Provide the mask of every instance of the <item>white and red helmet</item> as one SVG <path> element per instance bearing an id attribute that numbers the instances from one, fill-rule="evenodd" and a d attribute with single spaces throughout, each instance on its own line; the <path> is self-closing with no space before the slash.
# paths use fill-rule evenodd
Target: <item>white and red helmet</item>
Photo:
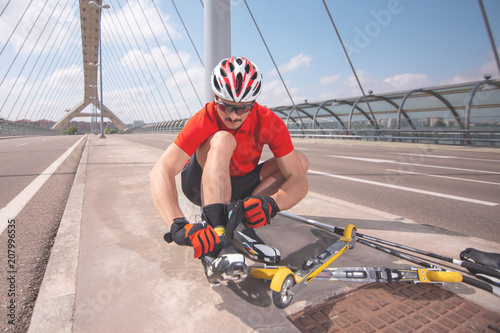
<path id="1" fill-rule="evenodd" d="M 243 57 L 233 57 L 223 60 L 215 67 L 212 73 L 211 85 L 214 93 L 219 97 L 223 99 L 239 103 L 251 102 L 257 99 L 257 98 L 261 92 L 262 82 L 262 77 L 256 65 Z"/>

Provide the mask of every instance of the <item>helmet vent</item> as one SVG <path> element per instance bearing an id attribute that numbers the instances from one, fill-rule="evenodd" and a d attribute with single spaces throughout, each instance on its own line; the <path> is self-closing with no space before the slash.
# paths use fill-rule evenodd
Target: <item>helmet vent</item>
<path id="1" fill-rule="evenodd" d="M 238 73 L 235 79 L 235 91 L 237 96 L 240 95 L 242 87 L 242 74 L 240 73 Z"/>
<path id="2" fill-rule="evenodd" d="M 230 96 L 233 101 L 234 99 L 234 97 L 231 90 L 231 86 L 228 84 L 226 84 L 226 90 L 227 92 Z"/>
<path id="3" fill-rule="evenodd" d="M 217 91 L 221 91 L 221 89 L 219 83 L 218 84 L 217 80 L 215 76 L 213 76 L 213 84 L 215 88 Z"/>
<path id="4" fill-rule="evenodd" d="M 251 89 L 251 88 L 252 87 L 248 86 L 243 95 L 242 98 L 243 99 L 247 96 Z"/>
<path id="5" fill-rule="evenodd" d="M 261 82 L 260 82 L 256 88 L 254 94 L 252 95 L 256 96 L 259 95 L 260 90 L 262 85 Z"/>

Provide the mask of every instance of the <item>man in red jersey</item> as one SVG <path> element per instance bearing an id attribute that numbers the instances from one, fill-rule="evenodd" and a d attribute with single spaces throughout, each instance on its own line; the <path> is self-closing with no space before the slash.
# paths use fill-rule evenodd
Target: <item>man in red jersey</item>
<path id="1" fill-rule="evenodd" d="M 150 181 L 154 203 L 162 219 L 170 228 L 170 240 L 180 245 L 193 245 L 195 258 L 216 257 L 221 249 L 221 236 L 228 220 L 228 214 L 235 200 L 242 200 L 245 226 L 252 229 L 267 225 L 280 209 L 289 209 L 302 200 L 308 192 L 307 172 L 309 160 L 301 153 L 295 151 L 288 131 L 283 121 L 270 110 L 254 102 L 261 92 L 262 77 L 256 65 L 241 56 L 222 60 L 213 70 L 211 84 L 215 99 L 206 105 L 187 122 L 182 131 L 157 162 L 150 174 Z M 181 172 L 182 190 L 189 200 L 202 207 L 202 216 L 205 223 L 189 223 L 178 206 L 175 176 Z M 260 157 L 264 145 L 268 145 L 274 157 L 259 164 Z"/>

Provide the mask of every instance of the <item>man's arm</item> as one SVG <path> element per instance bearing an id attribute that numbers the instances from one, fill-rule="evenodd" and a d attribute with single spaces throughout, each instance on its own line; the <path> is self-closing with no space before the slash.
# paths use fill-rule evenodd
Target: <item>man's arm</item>
<path id="1" fill-rule="evenodd" d="M 183 213 L 178 204 L 178 196 L 175 179 L 176 175 L 180 173 L 189 159 L 189 155 L 175 144 L 171 144 L 156 163 L 149 176 L 152 195 L 155 206 L 165 224 L 170 227 L 174 219 L 174 218 L 183 217 Z"/>
<path id="2" fill-rule="evenodd" d="M 308 181 L 306 176 L 307 170 L 304 170 L 303 163 L 295 150 L 292 150 L 290 153 L 282 157 L 276 159 L 279 169 L 285 180 L 285 181 L 277 192 L 271 196 L 276 202 L 280 210 L 290 209 L 302 200 L 307 195 L 308 189 Z"/>

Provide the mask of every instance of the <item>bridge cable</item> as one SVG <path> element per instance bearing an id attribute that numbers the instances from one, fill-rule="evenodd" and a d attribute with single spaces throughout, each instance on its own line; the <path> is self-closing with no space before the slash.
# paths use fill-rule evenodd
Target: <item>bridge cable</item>
<path id="1" fill-rule="evenodd" d="M 59 78 L 63 73 L 60 69 L 62 68 L 66 69 L 70 62 L 72 62 L 73 58 L 78 56 L 82 52 L 79 52 L 78 48 L 74 48 L 73 54 L 72 58 L 65 55 L 67 54 L 71 55 L 71 48 L 65 47 L 63 52 L 60 53 L 56 64 L 52 72 L 49 77 L 49 81 L 47 83 L 44 87 L 43 93 L 41 95 L 42 97 L 38 100 L 36 108 L 33 109 L 33 111 L 38 110 L 35 117 L 36 119 L 39 114 L 41 118 L 44 113 L 46 109 L 52 110 L 52 112 L 49 111 L 48 116 L 56 112 L 61 110 L 52 106 L 56 101 L 53 98 L 56 91 L 61 89 L 52 88 L 58 84 L 60 85 L 61 81 Z M 76 40 L 80 36 L 79 31 L 79 25 L 75 25 L 73 34 L 76 34 Z M 75 82 L 71 81 L 74 85 L 77 83 L 76 79 Z M 55 102 L 49 105 L 51 100 Z M 40 109 L 38 107 L 38 103 L 39 105 L 41 101 Z M 68 75 L 72 73 L 75 69 L 74 67 L 73 70 Z M 48 94 L 50 98 L 46 98 Z M 45 92 L 48 90 L 48 93 Z"/>
<path id="2" fill-rule="evenodd" d="M 1 14 L 0 12 L 0 17 L 1 17 L 8 6 L 10 4 L 11 0 L 9 0 L 5 6 L 2 10 Z"/>
<path id="3" fill-rule="evenodd" d="M 51 11 L 51 13 L 47 22 L 44 26 L 42 30 L 37 38 L 24 63 L 20 70 L 18 75 L 16 75 L 16 79 L 12 85 L 10 90 L 3 104 L 0 108 L 0 112 L 2 111 L 4 106 L 11 94 L 18 81 L 18 80 L 31 57 L 32 54 L 40 40 L 54 13 L 54 11 Z M 14 110 L 12 109 L 8 116 L 9 118 L 12 112 Z M 60 1 L 60 0 L 57 1 L 56 7 L 57 7 Z"/>
<path id="4" fill-rule="evenodd" d="M 158 9 L 153 0 L 152 2 L 155 8 L 159 18 L 161 21 L 168 36 L 173 47 L 180 62 L 189 81 L 192 87 L 201 106 L 203 106 L 203 104 L 198 94 L 190 77 L 182 59 L 171 37 Z M 199 57 L 198 51 L 197 51 L 195 47 L 195 50 Z M 191 117 L 191 113 L 188 108 L 188 111 Z M 203 67 L 203 61 L 202 63 L 200 58 L 200 61 Z M 191 38 L 188 33 L 189 38 L 191 39 Z M 175 8 L 175 3 L 174 6 Z M 182 17 L 181 20 L 182 22 Z"/>
<path id="5" fill-rule="evenodd" d="M 80 70 L 80 67 L 77 66 L 73 60 L 76 56 L 77 57 L 81 56 L 81 52 L 78 48 L 74 48 L 73 55 L 67 56 L 66 55 L 67 52 L 60 54 L 58 61 L 54 69 L 49 78 L 49 82 L 45 85 L 44 90 L 41 96 L 42 96 L 37 103 L 37 107 L 33 109 L 33 112 L 38 109 L 36 118 L 40 115 L 45 113 L 48 108 L 49 110 L 47 114 L 48 116 L 60 111 L 60 109 L 53 106 L 56 101 L 53 97 L 56 91 L 58 91 L 61 89 L 57 89 L 57 85 L 63 86 L 65 85 L 60 83 L 62 82 L 61 77 L 63 75 L 63 71 L 59 70 L 62 68 L 70 68 L 70 72 L 64 74 L 68 75 L 68 76 L 72 75 L 75 70 Z M 78 84 L 82 81 L 72 80 L 73 85 Z M 76 38 L 82 35 L 78 33 L 80 29 L 75 29 L 76 34 L 77 32 Z M 73 63 L 72 68 L 68 67 L 70 62 Z M 66 93 L 67 94 L 71 91 L 68 88 Z M 38 108 L 38 103 L 39 105 L 42 101 L 40 108 Z M 67 87 L 72 89 L 72 85 Z M 49 96 L 49 98 L 42 98 L 46 96 Z M 50 105 L 50 101 L 54 101 Z M 75 28 L 79 28 L 76 25 Z M 45 92 L 48 90 L 48 93 Z"/>
<path id="6" fill-rule="evenodd" d="M 131 57 L 124 57 L 124 61 L 127 63 L 125 64 L 134 70 L 135 78 L 131 73 L 130 76 L 134 82 L 128 81 L 133 83 L 135 87 L 139 90 L 143 90 L 145 94 L 139 94 L 144 103 L 143 95 L 145 95 L 148 101 L 148 104 L 150 108 L 151 113 L 155 114 L 152 107 L 153 103 L 152 104 L 149 95 L 146 91 L 138 81 L 140 82 L 140 77 L 136 69 L 137 66 L 133 65 Z M 119 48 L 119 51 L 123 51 L 123 54 L 127 54 L 127 50 L 124 42 L 122 38 L 121 34 L 115 34 L 120 38 L 120 43 L 116 42 L 116 44 Z M 120 20 L 118 19 L 119 24 L 121 29 L 117 29 L 116 30 L 117 26 L 114 21 L 111 21 L 116 31 L 125 31 L 122 24 Z M 134 49 L 133 48 L 129 40 L 126 37 L 125 39 L 128 43 L 130 49 Z M 149 120 L 153 120 L 152 114 L 145 113 L 149 115 Z M 129 73 L 129 71 L 122 71 L 126 73 Z M 148 117 L 144 117 L 145 121 Z"/>
<path id="7" fill-rule="evenodd" d="M 325 0 L 322 0 L 323 3 L 331 22 L 339 40 L 345 55 L 346 56 L 352 71 L 364 98 L 365 102 L 367 105 L 369 109 L 370 113 L 372 117 L 372 124 L 378 131 L 379 127 L 377 123 L 373 112 L 360 81 L 346 49 L 343 42 L 338 30 L 336 26 L 329 10 L 325 2 Z"/>
<path id="8" fill-rule="evenodd" d="M 172 0 L 171 1 L 175 9 L 184 28 L 196 53 L 201 64 L 204 69 L 204 64 L 202 59 L 201 58 L 196 46 L 193 41 L 189 32 L 176 6 L 174 1 Z M 203 3 L 201 3 L 202 7 L 203 7 Z M 156 9 L 156 4 L 155 7 Z M 199 1 L 201 2 L 201 0 Z M 154 5 L 154 2 L 153 3 Z"/>
<path id="9" fill-rule="evenodd" d="M 124 90 L 128 89 L 126 86 L 122 87 L 125 81 L 127 82 L 129 86 L 138 87 L 139 85 L 133 82 L 134 78 L 130 75 L 129 71 L 118 71 L 118 73 L 124 80 L 118 80 L 119 84 L 118 85 L 119 89 L 118 91 L 122 94 Z M 139 120 L 141 116 L 144 119 L 148 119 L 148 113 L 145 113 L 144 110 L 150 109 L 152 112 L 151 105 L 146 104 L 144 99 L 143 94 L 139 93 L 140 101 L 138 102 L 142 102 L 142 107 L 136 108 L 141 111 L 142 115 L 137 117 L 135 112 L 132 114 Z M 119 59 L 119 52 L 117 52 L 115 44 L 119 45 L 116 43 L 110 44 L 112 52 L 113 51 L 116 58 Z M 127 101 L 130 99 L 126 96 L 122 97 L 122 101 Z M 131 103 L 129 101 L 127 104 L 130 110 Z M 124 73 L 128 77 L 124 78 Z M 115 70 L 110 73 L 115 73 Z M 150 120 L 151 118 L 150 114 L 149 116 Z"/>
<path id="10" fill-rule="evenodd" d="M 146 93 L 146 90 L 144 89 L 145 94 L 149 102 L 149 95 L 153 95 L 152 96 L 160 114 L 162 113 L 162 111 L 159 106 L 154 95 L 155 94 L 150 94 Z M 140 50 L 140 48 L 134 35 L 133 31 L 130 26 L 130 25 L 127 20 L 127 24 L 136 44 L 138 49 Z M 140 64 L 137 57 L 136 52 L 132 52 L 133 55 L 137 64 Z M 119 22 L 121 29 L 122 32 L 125 32 L 125 29 L 124 29 L 120 19 L 116 20 Z M 127 37 L 126 40 L 128 43 L 131 50 L 134 50 L 130 41 Z M 155 112 L 153 112 L 153 116 L 158 122 L 158 118 Z M 168 107 L 166 107 L 166 110 L 170 117 L 171 119 L 170 112 L 168 111 Z M 135 66 L 132 66 L 137 76 L 139 77 L 139 76 L 135 70 Z M 115 13 L 117 12 L 114 10 L 115 6 L 111 7 Z M 151 71 L 150 73 L 150 77 L 153 77 Z M 143 77 L 146 78 L 146 77 L 143 72 Z M 141 51 L 141 53 L 143 57 L 144 58 L 144 56 Z M 145 58 L 144 62 L 147 66 L 147 63 L 145 63 Z M 149 71 L 149 66 L 148 69 Z"/>
<path id="11" fill-rule="evenodd" d="M 110 71 L 110 77 L 114 84 L 116 91 L 121 97 L 121 104 L 128 100 L 126 109 L 129 114 L 132 113 L 135 118 L 137 118 L 136 113 L 130 111 L 131 106 L 131 102 L 128 97 L 123 93 L 128 89 L 127 86 L 132 86 L 132 82 L 128 76 L 124 78 L 124 75 L 129 75 L 128 71 L 118 71 L 118 73 L 115 71 Z M 137 109 L 143 112 L 142 116 L 145 120 L 147 118 L 143 110 L 147 109 L 148 107 L 143 98 L 142 94 L 138 94 L 140 99 L 136 101 L 141 104 Z M 108 52 L 113 52 L 114 58 L 119 58 L 115 45 L 110 43 L 108 46 Z M 115 101 L 111 100 L 111 104 Z"/>
<path id="12" fill-rule="evenodd" d="M 138 2 L 139 6 L 150 30 L 159 49 L 161 53 L 174 82 L 179 92 L 189 114 L 191 115 L 191 113 L 188 105 L 187 104 L 183 94 L 178 84 L 174 74 L 167 60 L 165 55 L 151 26 L 147 17 L 146 16 L 142 6 L 138 0 Z M 176 110 L 180 119 L 182 119 L 181 118 L 180 114 L 176 106 Z M 162 75 L 162 81 L 163 79 L 167 91 L 169 91 L 165 82 Z M 171 97 L 175 107 L 175 102 L 172 96 L 169 97 Z M 151 55 L 154 60 L 154 57 L 151 51 L 150 49 L 150 51 Z M 159 68 L 158 69 L 158 70 L 161 76 L 161 74 Z M 169 35 L 168 32 L 167 30 L 167 34 Z M 156 59 L 155 62 L 156 64 Z M 170 91 L 169 94 L 170 96 Z"/>
<path id="13" fill-rule="evenodd" d="M 11 34 L 5 43 L 4 46 L 0 52 L 0 57 L 7 45 L 8 45 L 11 38 L 13 36 L 19 25 L 23 20 L 23 18 L 29 8 L 34 0 L 31 0 L 27 7 L 26 8 L 18 22 L 14 28 Z M 2 12 L 3 15 L 3 11 L 7 8 L 8 5 L 8 3 Z M 10 1 L 9 2 L 10 4 Z"/>
<path id="14" fill-rule="evenodd" d="M 48 59 L 54 57 L 49 57 L 49 55 L 53 54 L 54 47 L 57 45 L 58 46 L 62 45 L 62 43 L 58 43 L 59 37 L 60 39 L 61 32 L 65 31 L 66 35 L 67 34 L 69 30 L 67 29 L 61 28 L 58 33 L 56 37 L 54 39 L 54 44 L 53 42 L 51 48 L 48 53 L 48 54 L 45 58 L 43 63 L 39 68 L 38 74 L 37 75 L 33 82 L 29 91 L 24 99 L 23 103 L 19 110 L 19 113 L 22 113 L 27 102 L 37 82 L 42 71 L 45 67 L 45 65 Z M 69 11 L 65 22 L 67 21 L 69 22 L 68 18 L 71 13 L 71 11 Z M 25 116 L 22 118 L 26 118 L 29 109 L 30 108 L 26 109 Z"/>
<path id="15" fill-rule="evenodd" d="M 75 75 L 81 72 L 81 68 L 73 62 L 73 59 L 81 56 L 81 53 L 76 47 L 73 58 L 66 58 L 66 64 L 61 68 L 66 68 L 69 64 L 67 63 L 72 62 L 72 65 L 67 73 L 59 72 L 58 75 L 51 77 L 51 85 L 49 86 L 50 96 L 47 100 L 48 101 L 45 105 L 45 110 L 48 110 L 50 115 L 61 110 L 54 105 L 58 102 L 59 98 L 63 101 L 63 97 L 57 97 L 64 93 L 65 96 L 71 93 L 71 89 L 76 89 L 78 85 L 82 86 L 83 85 L 81 80 L 70 80 L 69 84 L 65 85 L 63 79 L 68 77 L 71 79 L 74 72 L 76 71 Z M 52 86 L 54 85 L 66 86 L 68 88 L 66 92 L 63 92 L 56 96 L 56 91 L 60 91 L 60 89 L 53 89 Z M 44 110 L 41 106 L 37 114 L 43 114 L 42 110 Z M 66 99 L 64 99 L 64 104 L 70 105 Z M 74 105 L 79 101 L 77 100 L 71 104 Z M 72 98 L 70 96 L 64 98 Z M 52 113 L 49 111 L 52 110 Z M 61 76 L 66 75 L 63 77 Z"/>
<path id="16" fill-rule="evenodd" d="M 40 92 L 42 92 L 41 96 L 44 96 L 46 91 L 50 85 L 46 84 L 39 87 L 36 92 L 27 110 L 29 111 L 35 102 L 36 101 L 35 107 L 31 110 L 31 115 L 38 109 L 38 113 L 41 111 L 37 108 L 42 98 L 36 99 Z M 44 78 L 49 76 L 49 82 L 54 78 L 51 76 L 47 74 L 57 58 L 57 61 L 54 67 L 53 71 L 56 71 L 59 65 L 62 60 L 61 56 L 57 57 L 53 56 L 49 65 L 47 66 L 45 71 Z M 70 33 L 70 38 L 67 38 L 65 44 L 61 43 L 57 45 L 60 45 L 62 50 L 66 50 L 68 48 L 68 44 L 72 36 L 76 34 L 77 38 L 79 30 L 76 24 L 71 35 Z M 65 35 L 68 35 L 70 31 L 68 26 L 68 29 L 65 29 Z M 58 52 L 56 50 L 56 55 Z"/>
<path id="17" fill-rule="evenodd" d="M 13 60 L 10 65 L 8 70 L 0 83 L 0 87 L 1 87 L 5 79 L 6 78 L 20 53 L 34 28 L 44 9 L 48 2 L 45 2 L 45 3 L 41 11 L 39 12 L 37 17 L 35 21 L 29 31 L 27 35 Z"/>
<path id="18" fill-rule="evenodd" d="M 51 40 L 50 36 L 53 34 L 58 22 L 60 19 L 66 7 L 69 3 L 69 1 L 67 1 L 62 11 L 61 10 L 59 16 L 57 19 L 52 28 L 52 29 L 48 35 L 42 49 L 39 53 L 35 62 L 32 67 L 30 72 L 24 83 L 24 84 L 15 101 L 11 109 L 15 109 L 15 107 L 28 83 L 38 63 L 48 44 L 49 40 Z M 4 103 L 0 109 L 0 113 L 3 108 L 4 107 L 6 102 L 7 102 L 8 96 L 7 97 Z M 38 40 L 37 42 L 33 49 L 35 48 L 38 43 Z M 48 26 L 50 20 L 46 22 Z M 42 36 L 43 32 L 40 34 L 40 38 Z M 28 62 L 26 61 L 25 65 Z M 59 34 L 61 31 L 60 29 Z M 20 112 L 17 113 L 20 114 Z M 9 94 L 10 96 L 10 91 Z"/>
<path id="19" fill-rule="evenodd" d="M 287 93 L 290 99 L 293 106 L 297 111 L 297 113 L 302 124 L 303 124 L 302 118 L 295 104 L 287 86 L 282 76 L 276 63 L 264 38 L 252 13 L 249 6 L 248 5 L 246 0 L 244 0 L 245 4 L 250 15 L 254 23 L 263 42 L 271 59 L 278 74 Z"/>
<path id="20" fill-rule="evenodd" d="M 134 33 L 130 24 L 127 19 L 127 21 L 126 22 L 132 35 L 132 36 L 143 59 L 143 62 L 149 73 L 149 77 L 153 79 L 153 74 L 151 71 L 144 55 L 140 49 L 139 43 L 135 37 Z M 164 104 L 166 110 L 170 118 L 171 119 L 173 118 L 172 117 L 164 100 L 160 90 L 157 85 L 156 80 L 152 80 Z M 159 106 L 155 96 L 152 92 L 151 94 L 152 96 L 155 101 L 160 112 L 162 115 L 162 111 Z M 135 16 L 132 10 L 130 10 L 131 13 L 135 20 Z M 142 29 L 141 31 L 139 24 L 138 27 L 142 35 Z M 136 59 L 137 63 L 140 64 L 140 62 Z M 134 56 L 136 57 L 135 53 L 134 51 Z"/>
<path id="21" fill-rule="evenodd" d="M 171 100 L 172 100 L 173 105 L 180 119 L 180 114 L 178 110 L 175 102 L 171 94 L 169 89 L 166 84 L 166 80 L 163 77 L 163 75 L 151 50 L 142 30 L 142 29 L 137 20 L 133 11 L 131 11 L 133 17 L 135 22 L 139 28 L 139 31 L 152 59 L 154 64 L 155 64 L 157 71 L 160 76 L 163 83 Z M 155 85 L 166 108 L 166 103 L 164 99 L 163 100 L 163 95 L 157 85 L 156 80 L 153 80 Z"/>

